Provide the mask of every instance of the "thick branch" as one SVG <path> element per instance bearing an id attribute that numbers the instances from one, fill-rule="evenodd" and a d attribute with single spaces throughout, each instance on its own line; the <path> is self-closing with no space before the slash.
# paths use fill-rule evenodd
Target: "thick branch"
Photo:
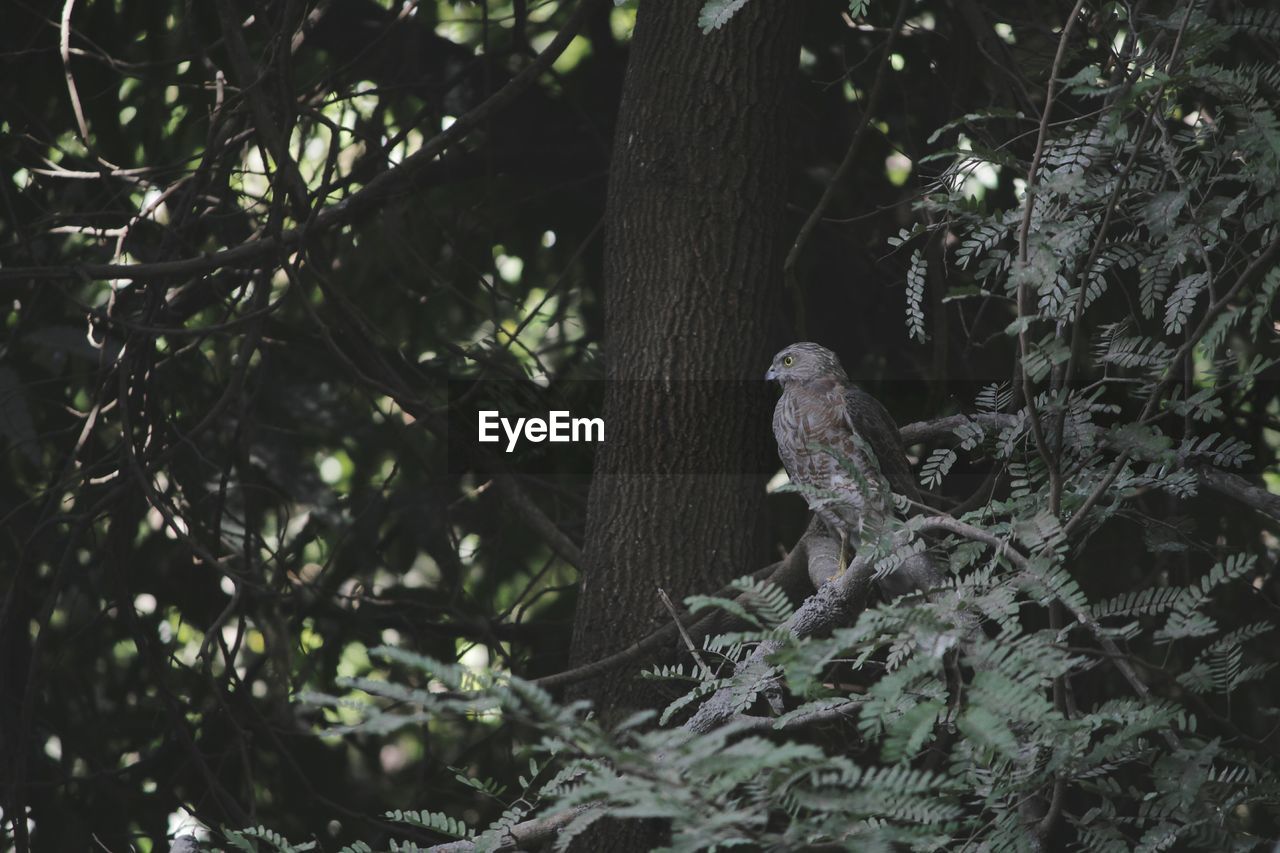
<path id="1" fill-rule="evenodd" d="M 871 554 L 858 555 L 845 571 L 826 583 L 798 609 L 783 626 L 793 637 L 802 638 L 836 626 L 849 624 L 865 609 L 872 584 L 874 565 Z M 725 687 L 713 694 L 685 724 L 686 729 L 700 733 L 709 731 L 727 722 L 745 722 L 748 718 L 743 717 L 736 707 L 738 698 L 733 688 Z M 761 642 L 738 670 L 741 677 L 764 676 L 768 669 L 766 658 L 780 647 L 778 642 Z"/>
<path id="2" fill-rule="evenodd" d="M 509 851 L 537 845 L 547 840 L 564 828 L 582 813 L 596 807 L 588 805 L 568 810 L 543 817 L 522 822 L 509 828 L 498 845 L 486 849 L 492 851 Z M 468 839 L 431 846 L 427 853 L 470 853 L 476 849 L 476 844 Z"/>
<path id="3" fill-rule="evenodd" d="M 1239 475 L 1227 472 L 1207 463 L 1196 463 L 1190 467 L 1196 474 L 1201 484 L 1220 494 L 1233 499 L 1275 520 L 1280 522 L 1280 497 L 1262 488 L 1255 486 Z"/>
<path id="4" fill-rule="evenodd" d="M 909 445 L 937 440 L 946 437 L 952 437 L 955 429 L 968 424 L 976 424 L 988 431 L 1003 429 L 1018 423 L 1017 415 L 996 413 L 984 413 L 982 414 L 959 414 L 926 421 L 915 422 L 901 427 L 899 431 L 904 444 Z"/>

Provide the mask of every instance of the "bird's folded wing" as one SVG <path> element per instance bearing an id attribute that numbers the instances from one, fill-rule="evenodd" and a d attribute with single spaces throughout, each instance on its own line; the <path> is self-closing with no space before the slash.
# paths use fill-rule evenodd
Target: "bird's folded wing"
<path id="1" fill-rule="evenodd" d="M 875 454 L 880 468 L 894 492 L 918 501 L 920 496 L 906 458 L 906 451 L 893 418 L 875 398 L 858 388 L 852 387 L 845 392 L 845 406 L 851 428 L 867 442 Z"/>

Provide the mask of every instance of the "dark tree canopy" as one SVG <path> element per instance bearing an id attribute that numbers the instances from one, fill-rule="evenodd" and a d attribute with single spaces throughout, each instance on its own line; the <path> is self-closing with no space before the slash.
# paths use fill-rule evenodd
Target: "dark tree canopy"
<path id="1" fill-rule="evenodd" d="M 1278 836 L 1280 688 L 1273 627 L 1280 608 L 1280 407 L 1276 305 L 1280 276 L 1280 8 L 1276 3 L 917 0 L 667 0 L 426 3 L 394 0 L 69 0 L 53 5 L 12 1 L 0 17 L 0 851 L 164 849 L 187 832 L 227 849 L 388 849 L 537 847 L 697 849 L 736 841 L 780 849 L 1248 849 Z M 794 340 L 820 341 L 898 419 L 921 489 L 830 584 L 838 547 L 779 477 L 762 377 L 772 354 Z M 605 444 L 504 446 L 473 441 L 474 413 L 485 406 L 561 408 L 604 418 Z M 887 602 L 872 583 L 927 548 L 949 579 L 943 588 Z"/>

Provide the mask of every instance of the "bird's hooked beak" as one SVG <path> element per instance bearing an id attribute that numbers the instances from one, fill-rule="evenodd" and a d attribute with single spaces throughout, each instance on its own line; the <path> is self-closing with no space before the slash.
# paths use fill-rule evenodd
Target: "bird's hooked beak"
<path id="1" fill-rule="evenodd" d="M 773 366 L 770 366 L 765 375 L 765 381 L 773 381 L 777 380 L 778 376 Z"/>

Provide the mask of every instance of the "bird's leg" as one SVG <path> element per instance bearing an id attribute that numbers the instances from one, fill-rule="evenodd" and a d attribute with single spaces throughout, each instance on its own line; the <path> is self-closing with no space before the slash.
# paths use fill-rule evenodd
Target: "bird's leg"
<path id="1" fill-rule="evenodd" d="M 840 532 L 840 545 L 837 571 L 834 577 L 841 577 L 847 569 L 847 548 L 848 536 L 847 532 L 842 529 Z"/>

